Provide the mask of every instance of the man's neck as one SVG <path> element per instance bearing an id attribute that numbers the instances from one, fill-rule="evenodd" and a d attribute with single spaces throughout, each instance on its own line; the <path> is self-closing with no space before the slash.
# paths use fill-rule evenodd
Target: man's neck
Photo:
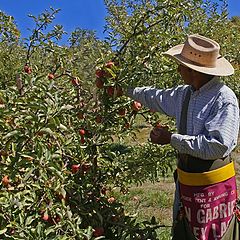
<path id="1" fill-rule="evenodd" d="M 193 84 L 192 85 L 195 90 L 198 90 L 207 83 L 214 78 L 213 77 L 213 76 L 202 74 L 196 74 L 194 78 Z"/>

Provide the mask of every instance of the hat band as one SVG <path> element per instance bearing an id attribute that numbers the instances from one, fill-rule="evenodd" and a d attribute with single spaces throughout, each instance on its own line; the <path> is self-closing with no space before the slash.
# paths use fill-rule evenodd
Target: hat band
<path id="1" fill-rule="evenodd" d="M 181 54 L 183 53 L 180 53 L 180 54 L 181 58 L 183 58 L 184 62 L 198 66 L 203 67 L 212 68 L 216 67 L 216 64 L 208 65 L 210 64 L 202 64 L 193 60 L 192 60 L 188 58 Z"/>

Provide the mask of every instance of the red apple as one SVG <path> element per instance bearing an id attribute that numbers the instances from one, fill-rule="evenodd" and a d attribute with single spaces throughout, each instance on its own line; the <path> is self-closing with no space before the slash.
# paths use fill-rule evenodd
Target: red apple
<path id="1" fill-rule="evenodd" d="M 74 86 L 78 86 L 79 84 L 79 80 L 76 78 L 72 78 L 71 81 Z"/>
<path id="2" fill-rule="evenodd" d="M 84 129 L 80 129 L 79 132 L 80 135 L 83 136 L 87 133 L 86 132 Z"/>
<path id="3" fill-rule="evenodd" d="M 106 195 L 107 189 L 108 188 L 104 187 L 101 189 L 101 193 L 104 195 Z"/>
<path id="4" fill-rule="evenodd" d="M 61 221 L 61 217 L 58 215 L 54 218 L 54 222 L 57 223 Z"/>
<path id="5" fill-rule="evenodd" d="M 77 116 L 80 120 L 84 119 L 84 113 L 82 112 L 78 112 Z"/>
<path id="6" fill-rule="evenodd" d="M 116 89 L 116 96 L 119 97 L 123 95 L 123 91 L 121 87 L 117 86 Z"/>
<path id="7" fill-rule="evenodd" d="M 88 172 L 90 170 L 91 166 L 91 165 L 87 163 L 83 163 L 85 164 L 82 164 L 82 168 L 83 172 Z"/>
<path id="8" fill-rule="evenodd" d="M 124 126 L 127 130 L 128 129 L 130 128 L 130 123 L 128 122 L 126 122 Z"/>
<path id="9" fill-rule="evenodd" d="M 100 124 L 101 122 L 102 124 L 102 117 L 99 115 L 97 115 L 95 119 L 96 123 Z"/>
<path id="10" fill-rule="evenodd" d="M 14 228 L 10 228 L 9 231 L 10 235 L 14 235 L 15 233 L 15 229 Z"/>
<path id="11" fill-rule="evenodd" d="M 107 89 L 107 93 L 109 96 L 113 96 L 114 94 L 114 87 L 112 86 L 108 86 Z"/>
<path id="12" fill-rule="evenodd" d="M 57 193 L 57 196 L 59 200 L 64 200 L 65 201 L 66 200 L 66 196 L 65 196 L 61 193 Z"/>
<path id="13" fill-rule="evenodd" d="M 104 87 L 104 83 L 102 79 L 98 78 L 97 78 L 95 83 L 97 87 L 97 88 L 102 89 Z"/>
<path id="14" fill-rule="evenodd" d="M 138 111 L 142 108 L 142 104 L 140 102 L 136 101 L 134 101 L 131 106 L 132 110 L 137 111 Z"/>
<path id="15" fill-rule="evenodd" d="M 96 227 L 93 232 L 93 236 L 95 237 L 99 237 L 104 235 L 104 228 L 102 227 Z"/>
<path id="16" fill-rule="evenodd" d="M 74 174 L 78 172 L 80 168 L 80 165 L 79 164 L 75 164 L 71 166 L 72 172 L 73 174 L 74 172 Z"/>
<path id="17" fill-rule="evenodd" d="M 48 79 L 51 80 L 55 78 L 54 74 L 53 73 L 49 73 L 48 75 Z"/>
<path id="18" fill-rule="evenodd" d="M 6 174 L 2 179 L 2 183 L 4 186 L 8 186 L 10 182 L 9 178 Z"/>
<path id="19" fill-rule="evenodd" d="M 114 62 L 110 61 L 106 63 L 105 66 L 105 67 L 110 69 L 115 65 Z"/>
<path id="20" fill-rule="evenodd" d="M 131 199 L 133 199 L 133 201 L 137 201 L 138 202 L 139 201 L 139 197 L 135 196 Z"/>
<path id="21" fill-rule="evenodd" d="M 126 109 L 124 108 L 120 108 L 118 112 L 119 115 L 121 116 L 125 116 L 126 114 Z"/>
<path id="22" fill-rule="evenodd" d="M 84 136 L 82 136 L 80 141 L 83 145 L 85 142 Z"/>
<path id="23" fill-rule="evenodd" d="M 46 213 L 44 213 L 41 218 L 43 219 L 41 220 L 47 221 L 51 220 L 50 219 L 49 215 Z"/>
<path id="24" fill-rule="evenodd" d="M 98 78 L 102 78 L 106 76 L 106 72 L 105 71 L 101 69 L 97 69 L 95 73 L 97 79 Z"/>
<path id="25" fill-rule="evenodd" d="M 31 74 L 32 72 L 32 70 L 30 66 L 26 65 L 24 67 L 24 72 L 28 73 L 26 74 Z"/>
<path id="26" fill-rule="evenodd" d="M 115 198 L 114 197 L 110 197 L 109 199 L 108 197 L 108 203 L 110 203 L 111 204 L 115 202 Z"/>

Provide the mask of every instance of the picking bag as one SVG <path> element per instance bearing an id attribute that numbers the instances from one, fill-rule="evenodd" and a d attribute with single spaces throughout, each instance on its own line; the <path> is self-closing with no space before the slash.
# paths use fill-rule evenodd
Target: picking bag
<path id="1" fill-rule="evenodd" d="M 237 198 L 237 192 L 234 165 L 232 162 L 221 168 L 207 172 L 199 173 L 189 173 L 178 169 L 178 177 L 180 188 L 180 194 L 182 206 L 180 212 L 176 225 L 174 228 L 174 240 L 178 239 L 181 240 L 187 239 L 208 240 L 224 240 L 239 239 L 239 220 L 234 216 L 238 209 L 238 205 L 236 204 Z"/>
<path id="2" fill-rule="evenodd" d="M 191 231 L 187 218 L 184 215 L 182 218 L 178 220 L 173 230 L 173 236 L 172 240 L 197 240 L 197 239 L 193 234 Z M 227 230 L 221 239 L 222 240 L 240 240 L 240 222 L 236 214 L 234 214 L 230 222 Z M 207 238 L 204 240 L 208 240 Z"/>

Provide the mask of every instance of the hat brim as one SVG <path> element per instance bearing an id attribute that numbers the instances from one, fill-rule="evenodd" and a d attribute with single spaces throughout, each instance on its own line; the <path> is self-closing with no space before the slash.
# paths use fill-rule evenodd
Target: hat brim
<path id="1" fill-rule="evenodd" d="M 223 57 L 218 58 L 216 62 L 216 66 L 214 67 L 208 67 L 197 65 L 182 56 L 181 54 L 184 44 L 180 44 L 180 45 L 175 46 L 162 54 L 168 56 L 171 58 L 175 60 L 179 63 L 196 71 L 207 74 L 217 76 L 228 76 L 233 74 L 234 73 L 234 69 L 228 60 L 227 60 Z"/>

